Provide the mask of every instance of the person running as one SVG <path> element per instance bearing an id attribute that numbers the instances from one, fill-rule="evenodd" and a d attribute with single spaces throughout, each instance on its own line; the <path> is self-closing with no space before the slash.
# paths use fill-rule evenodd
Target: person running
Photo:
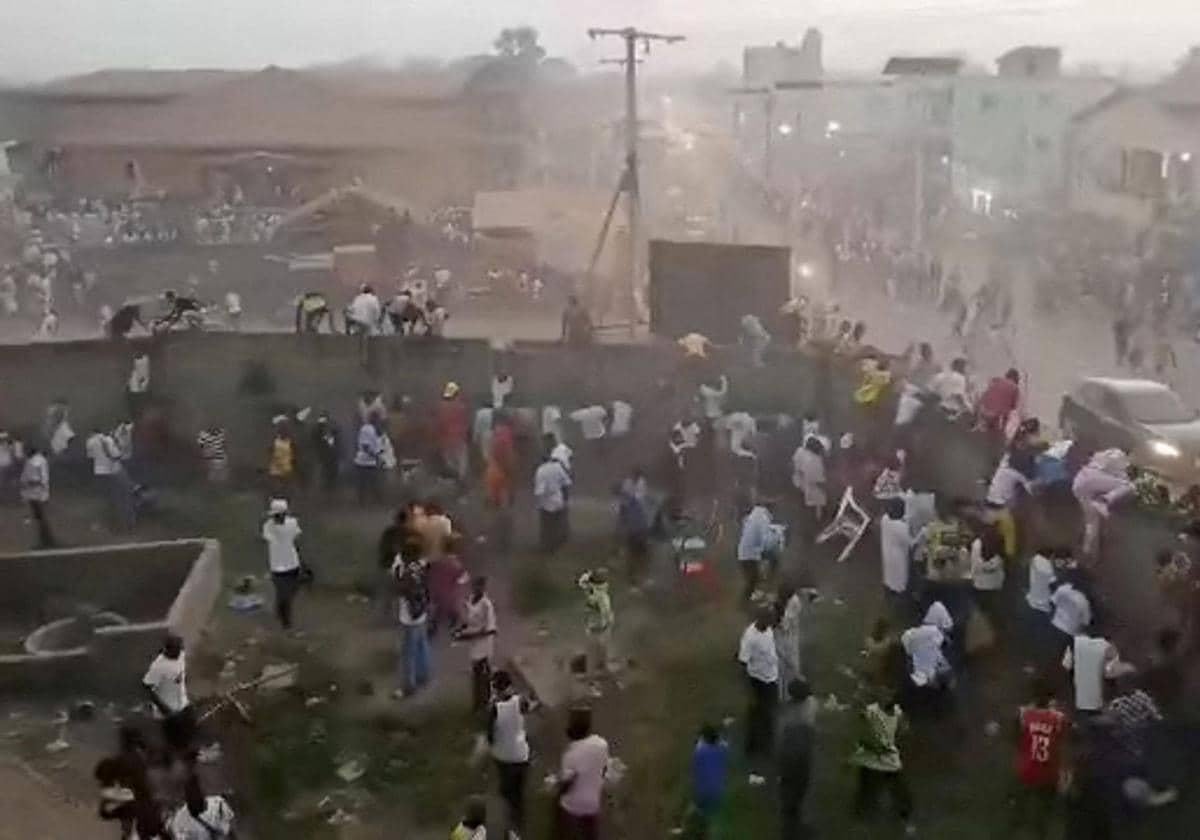
<path id="1" fill-rule="evenodd" d="M 709 830 L 725 798 L 729 765 L 729 746 L 722 738 L 716 726 L 707 722 L 702 727 L 693 751 L 691 763 L 692 795 L 694 832 L 691 836 L 704 840 L 709 836 Z"/>
<path id="2" fill-rule="evenodd" d="M 759 757 L 765 755 L 770 749 L 778 691 L 779 667 L 778 654 L 773 632 L 774 616 L 772 609 L 760 608 L 754 621 L 743 632 L 739 646 L 738 659 L 744 668 L 749 692 L 749 702 L 746 720 L 746 739 L 745 750 L 747 757 Z"/>
<path id="3" fill-rule="evenodd" d="M 507 807 L 507 820 L 508 840 L 520 840 L 520 832 L 524 830 L 524 808 L 525 786 L 531 754 L 526 732 L 525 715 L 538 707 L 537 701 L 525 697 L 516 692 L 511 676 L 507 671 L 499 670 L 492 675 L 491 681 L 493 696 L 488 722 L 487 735 L 491 755 L 497 770 L 499 792 Z"/>
<path id="4" fill-rule="evenodd" d="M 288 501 L 281 498 L 271 499 L 267 517 L 262 526 L 261 535 L 268 548 L 268 564 L 275 591 L 275 607 L 278 620 L 285 631 L 291 630 L 293 617 L 292 604 L 300 584 L 302 568 L 296 543 L 302 532 L 296 516 L 289 515 Z"/>
<path id="5" fill-rule="evenodd" d="M 867 815 L 875 808 L 881 788 L 888 788 L 897 814 L 904 822 L 906 836 L 915 836 L 916 830 L 911 820 L 913 807 L 912 799 L 903 770 L 903 764 L 897 742 L 897 737 L 903 721 L 903 714 L 897 704 L 892 704 L 886 709 L 879 700 L 868 704 L 861 712 L 862 731 L 849 763 L 858 768 L 858 782 L 855 800 L 855 812 L 860 818 Z"/>
<path id="6" fill-rule="evenodd" d="M 456 636 L 456 640 L 470 643 L 469 654 L 472 678 L 472 709 L 477 712 L 483 710 L 488 703 L 491 674 L 491 662 L 494 656 L 495 638 L 497 631 L 496 611 L 487 593 L 487 577 L 478 576 L 473 579 L 471 594 L 465 605 L 464 627 Z"/>
<path id="7" fill-rule="evenodd" d="M 816 703 L 808 683 L 801 679 L 793 679 L 787 685 L 788 701 L 781 711 L 775 737 L 774 753 L 777 773 L 780 811 L 780 840 L 800 840 L 808 835 L 804 819 L 804 802 L 811 779 L 815 736 Z"/>
<path id="8" fill-rule="evenodd" d="M 544 554 L 552 554 L 567 542 L 569 533 L 568 494 L 572 481 L 566 469 L 559 460 L 555 459 L 548 449 L 543 455 L 543 461 L 534 474 L 534 496 L 539 514 L 539 547 Z"/>
<path id="9" fill-rule="evenodd" d="M 183 640 L 177 635 L 171 633 L 166 636 L 160 652 L 151 663 L 142 681 L 144 690 L 153 704 L 156 717 L 161 720 L 164 738 L 169 749 L 178 755 L 184 755 L 190 749 L 195 730 L 195 720 L 187 689 L 187 671 Z"/>
<path id="10" fill-rule="evenodd" d="M 1062 746 L 1067 734 L 1068 720 L 1066 715 L 1056 707 L 1053 688 L 1049 680 L 1043 678 L 1034 682 L 1032 704 L 1020 708 L 1018 715 L 1018 748 L 1016 760 L 1016 788 L 1010 799 L 1012 814 L 1003 836 L 1009 836 L 1028 826 L 1039 839 L 1047 837 L 1057 794 L 1061 764 Z"/>
<path id="11" fill-rule="evenodd" d="M 573 708 L 568 714 L 567 733 L 568 743 L 563 753 L 558 778 L 558 831 L 554 836 L 565 840 L 598 840 L 603 787 L 610 754 L 608 741 L 592 732 L 592 714 L 589 708 Z"/>

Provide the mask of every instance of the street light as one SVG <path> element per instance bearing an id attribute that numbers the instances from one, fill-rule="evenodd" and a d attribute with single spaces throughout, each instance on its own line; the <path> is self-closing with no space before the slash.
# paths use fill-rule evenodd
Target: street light
<path id="1" fill-rule="evenodd" d="M 778 126 L 778 130 L 779 134 L 785 137 L 791 135 L 793 131 L 793 127 L 790 124 L 784 123 Z"/>

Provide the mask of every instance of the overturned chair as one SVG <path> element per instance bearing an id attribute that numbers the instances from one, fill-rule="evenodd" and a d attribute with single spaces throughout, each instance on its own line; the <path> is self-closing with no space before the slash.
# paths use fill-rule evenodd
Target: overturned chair
<path id="1" fill-rule="evenodd" d="M 838 564 L 844 562 L 854 550 L 870 525 L 870 518 L 855 499 L 852 487 L 847 487 L 842 497 L 832 521 L 816 537 L 816 544 L 823 544 L 837 536 L 846 538 L 847 542 L 837 559 Z"/>

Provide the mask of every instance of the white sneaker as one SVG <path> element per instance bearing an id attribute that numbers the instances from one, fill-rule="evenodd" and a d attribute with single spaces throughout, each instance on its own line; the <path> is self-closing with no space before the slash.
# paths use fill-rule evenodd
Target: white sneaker
<path id="1" fill-rule="evenodd" d="M 401 689 L 396 689 L 392 694 L 393 699 L 398 700 L 404 700 L 407 696 L 406 692 Z"/>
<path id="2" fill-rule="evenodd" d="M 755 787 L 763 786 L 766 784 L 766 780 L 764 776 L 758 774 L 750 773 L 747 780 L 750 786 Z"/>
<path id="3" fill-rule="evenodd" d="M 906 837 L 915 837 L 917 834 L 917 829 L 914 823 L 909 822 L 905 826 L 904 832 Z"/>

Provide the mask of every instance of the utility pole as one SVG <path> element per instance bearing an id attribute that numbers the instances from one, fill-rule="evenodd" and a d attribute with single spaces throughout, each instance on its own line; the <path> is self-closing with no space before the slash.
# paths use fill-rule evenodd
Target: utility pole
<path id="1" fill-rule="evenodd" d="M 625 55 L 623 61 L 625 67 L 626 109 L 626 156 L 625 169 L 618 190 L 625 189 L 628 223 L 629 267 L 628 296 L 630 319 L 629 329 L 631 336 L 635 333 L 638 313 L 636 292 L 642 275 L 641 264 L 640 198 L 638 159 L 639 128 L 637 94 L 637 47 L 640 42 L 645 53 L 649 52 L 651 42 L 677 43 L 684 40 L 684 36 L 645 32 L 632 27 L 618 29 L 590 28 L 587 35 L 594 40 L 600 37 L 619 37 L 625 41 Z"/>

